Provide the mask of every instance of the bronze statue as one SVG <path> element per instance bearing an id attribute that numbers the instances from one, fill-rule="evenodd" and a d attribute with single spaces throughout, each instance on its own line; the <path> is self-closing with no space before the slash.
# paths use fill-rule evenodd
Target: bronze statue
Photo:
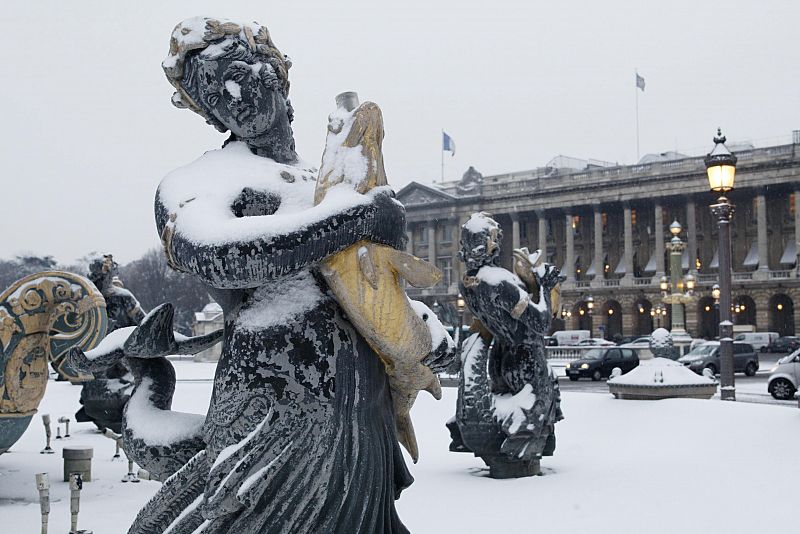
<path id="1" fill-rule="evenodd" d="M 438 382 L 427 368 L 445 363 L 453 341 L 427 333 L 442 327 L 428 309 L 392 289 L 360 292 L 357 280 L 398 286 L 400 275 L 420 283 L 435 279 L 435 269 L 406 268 L 397 260 L 405 242 L 405 213 L 390 189 L 362 172 L 380 159 L 379 111 L 366 104 L 363 120 L 350 108 L 341 115 L 344 137 L 354 132 L 354 143 L 328 138 L 330 150 L 349 149 L 341 176 L 322 172 L 318 189 L 314 169 L 300 161 L 294 149 L 288 75 L 291 62 L 275 46 L 265 26 L 197 17 L 180 23 L 173 32 L 164 70 L 176 91 L 172 103 L 200 114 L 210 125 L 231 134 L 222 149 L 209 152 L 163 179 L 155 198 L 156 223 L 171 267 L 202 279 L 225 313 L 225 333 L 211 404 L 206 417 L 170 412 L 175 374 L 165 356 L 176 351 L 188 353 L 213 343 L 215 339 L 180 340 L 172 334 L 170 308 L 158 307 L 121 344 L 100 346 L 90 355 L 72 354 L 81 367 L 96 368 L 125 358 L 138 384 L 124 415 L 124 448 L 138 463 L 167 482 L 140 513 L 129 533 L 192 533 L 202 525 L 203 534 L 304 532 L 407 533 L 396 512 L 394 502 L 413 481 L 400 450 L 396 425 L 413 455 L 416 451 L 408 411 L 419 388 L 438 393 Z M 394 315 L 426 329 L 418 353 L 399 355 L 393 329 L 379 314 L 353 316 L 377 295 L 388 295 Z M 355 260 L 359 272 L 348 274 L 338 268 Z M 153 428 L 154 417 L 170 428 L 168 432 Z"/>
<path id="2" fill-rule="evenodd" d="M 490 476 L 497 478 L 514 478 L 540 474 L 540 457 L 552 454 L 555 447 L 555 423 L 563 418 L 557 381 L 547 363 L 544 342 L 552 317 L 554 290 L 562 278 L 556 267 L 545 263 L 537 266 L 538 254 L 530 255 L 525 248 L 514 251 L 514 274 L 498 266 L 502 234 L 500 227 L 487 213 L 476 213 L 462 226 L 460 259 L 465 263 L 466 272 L 458 287 L 476 320 L 475 333 L 464 342 L 462 349 L 462 368 L 456 417 L 447 424 L 453 438 L 451 450 L 458 452 L 472 452 L 483 459 L 490 468 Z"/>

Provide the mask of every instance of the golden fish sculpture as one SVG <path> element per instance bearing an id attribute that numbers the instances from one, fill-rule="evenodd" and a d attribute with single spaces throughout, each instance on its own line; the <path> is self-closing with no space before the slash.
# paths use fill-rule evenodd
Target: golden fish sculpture
<path id="1" fill-rule="evenodd" d="M 416 463 L 419 454 L 413 426 L 410 417 L 410 410 L 420 389 L 428 391 L 437 399 L 441 399 L 441 386 L 437 377 L 422 361 L 432 350 L 431 334 L 424 321 L 415 313 L 401 285 L 402 278 L 415 287 L 429 287 L 441 281 L 441 271 L 434 266 L 412 255 L 389 247 L 364 240 L 324 260 L 320 271 L 351 322 L 382 360 L 389 379 L 398 438 Z M 354 110 L 358 102 L 355 93 L 344 93 L 337 97 L 338 109 L 329 118 L 328 137 L 315 192 L 315 204 L 321 202 L 328 190 L 336 184 L 346 183 L 362 194 L 377 186 L 387 185 L 381 148 L 384 132 L 380 107 L 367 101 Z"/>
<path id="2" fill-rule="evenodd" d="M 514 272 L 523 282 L 526 285 L 528 292 L 536 303 L 539 297 L 539 285 L 534 275 L 534 271 L 541 258 L 541 250 L 536 250 L 531 254 L 526 246 L 519 249 L 514 249 L 512 253 L 513 259 L 513 268 Z M 554 314 L 558 310 L 560 295 L 560 284 L 558 284 L 550 291 L 551 301 L 551 309 Z"/>

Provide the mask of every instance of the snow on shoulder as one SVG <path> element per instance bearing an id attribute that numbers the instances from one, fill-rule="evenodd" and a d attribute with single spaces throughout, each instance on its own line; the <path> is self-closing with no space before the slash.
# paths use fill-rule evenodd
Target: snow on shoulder
<path id="1" fill-rule="evenodd" d="M 264 239 L 283 234 L 303 230 L 309 225 L 352 207 L 368 203 L 372 200 L 371 193 L 359 194 L 346 184 L 338 184 L 330 189 L 321 203 L 314 207 L 315 171 L 311 166 L 300 163 L 291 165 L 278 163 L 270 159 L 252 154 L 246 144 L 232 141 L 224 148 L 207 152 L 195 161 L 168 174 L 159 185 L 158 197 L 168 213 L 175 215 L 174 231 L 190 241 L 202 245 L 213 245 Z M 232 209 L 233 202 L 247 189 L 275 198 L 275 210 L 272 214 L 237 217 Z"/>

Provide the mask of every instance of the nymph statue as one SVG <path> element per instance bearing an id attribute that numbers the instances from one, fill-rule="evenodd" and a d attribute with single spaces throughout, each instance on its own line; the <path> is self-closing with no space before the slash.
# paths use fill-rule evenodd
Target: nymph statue
<path id="1" fill-rule="evenodd" d="M 93 422 L 101 429 L 109 428 L 116 433 L 120 433 L 124 408 L 133 390 L 133 378 L 124 362 L 120 361 L 109 368 L 95 371 L 93 380 L 84 382 L 81 392 L 80 401 L 81 407 L 75 415 L 77 422 Z M 88 277 L 102 294 L 106 304 L 106 311 L 108 318 L 108 334 L 118 329 L 138 325 L 146 315 L 133 293 L 123 287 L 118 276 L 118 265 L 111 254 L 106 254 L 100 259 L 90 262 Z"/>
<path id="2" fill-rule="evenodd" d="M 320 189 L 313 169 L 296 155 L 291 125 L 293 112 L 288 96 L 290 60 L 276 48 L 265 26 L 194 17 L 177 25 L 163 69 L 176 91 L 172 103 L 195 112 L 218 130 L 231 132 L 222 149 L 208 152 L 192 163 L 169 174 L 160 184 L 155 201 L 156 222 L 170 267 L 202 279 L 225 315 L 224 339 L 210 406 L 206 417 L 170 412 L 175 374 L 164 355 L 198 350 L 214 339 L 185 340 L 172 333 L 170 307 L 158 307 L 124 337 L 75 358 L 90 369 L 124 358 L 132 368 L 137 386 L 125 414 L 124 448 L 138 463 L 167 482 L 138 516 L 129 533 L 405 533 L 393 502 L 412 481 L 398 442 L 398 431 L 415 459 L 416 447 L 408 412 L 418 389 L 439 393 L 438 381 L 428 368 L 444 367 L 452 339 L 433 334 L 442 327 L 427 308 L 394 291 L 379 291 L 383 283 L 397 284 L 400 276 L 422 283 L 436 281 L 399 255 L 405 241 L 405 213 L 390 189 L 368 178 L 384 168 L 379 153 L 383 133 L 379 109 L 346 107 L 332 115 Z M 403 354 L 382 341 L 387 334 L 409 335 L 400 325 L 420 326 L 406 311 L 411 309 L 428 333 L 424 343 L 407 343 L 430 354 Z M 394 324 L 378 311 L 382 309 L 395 318 Z"/>
<path id="3" fill-rule="evenodd" d="M 465 273 L 458 286 L 475 321 L 472 329 L 478 331 L 465 340 L 462 349 L 462 368 L 456 417 L 447 424 L 453 438 L 451 451 L 472 452 L 485 461 L 493 478 L 514 478 L 540 474 L 540 457 L 552 454 L 555 448 L 555 423 L 563 418 L 557 381 L 547 363 L 544 341 L 552 316 L 552 293 L 561 279 L 558 269 L 546 263 L 536 265 L 538 254 L 529 255 L 527 249 L 514 250 L 514 274 L 498 266 L 502 234 L 500 227 L 487 213 L 475 213 L 462 228 L 459 257 L 465 264 Z"/>

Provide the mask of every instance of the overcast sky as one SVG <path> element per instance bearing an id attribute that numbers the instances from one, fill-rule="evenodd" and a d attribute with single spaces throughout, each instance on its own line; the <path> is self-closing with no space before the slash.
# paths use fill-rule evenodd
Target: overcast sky
<path id="1" fill-rule="evenodd" d="M 456 156 L 445 155 L 445 179 L 457 179 L 470 164 L 486 175 L 540 167 L 558 154 L 632 164 L 636 159 L 634 68 L 646 79 L 646 91 L 639 94 L 641 154 L 677 149 L 694 153 L 711 148 L 714 129 L 720 125 L 731 140 L 787 141 L 793 129 L 800 129 L 800 68 L 797 25 L 800 20 L 800 2 L 671 0 L 667 2 L 408 0 L 390 2 L 152 1 L 120 2 L 3 0 L 0 5 L 4 28 L 0 189 L 3 203 L 0 257 L 7 258 L 24 251 L 52 255 L 66 263 L 91 251 L 112 252 L 123 263 L 158 245 L 151 202 L 160 179 L 168 172 L 219 146 L 224 138 L 194 114 L 170 105 L 172 90 L 161 69 L 172 27 L 183 18 L 199 15 L 258 21 L 268 27 L 277 46 L 294 60 L 290 75 L 298 151 L 305 160 L 319 164 L 328 116 L 337 93 L 351 89 L 382 106 L 386 126 L 385 159 L 390 183 L 398 189 L 412 180 L 427 183 L 440 179 L 442 128 L 456 142 Z"/>

